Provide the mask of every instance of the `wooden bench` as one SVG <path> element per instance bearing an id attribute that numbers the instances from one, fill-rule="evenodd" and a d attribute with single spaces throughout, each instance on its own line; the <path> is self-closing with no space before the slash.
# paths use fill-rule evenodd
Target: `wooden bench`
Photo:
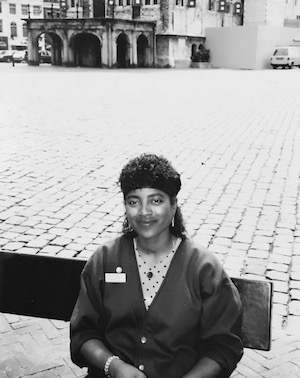
<path id="1" fill-rule="evenodd" d="M 0 255 L 0 312 L 69 321 L 79 291 L 80 281 L 80 274 L 87 260 L 71 259 L 34 255 L 3 252 Z M 245 347 L 262 350 L 270 350 L 271 344 L 271 321 L 273 286 L 272 282 L 239 278 L 231 278 L 239 291 L 243 305 L 242 338 Z"/>

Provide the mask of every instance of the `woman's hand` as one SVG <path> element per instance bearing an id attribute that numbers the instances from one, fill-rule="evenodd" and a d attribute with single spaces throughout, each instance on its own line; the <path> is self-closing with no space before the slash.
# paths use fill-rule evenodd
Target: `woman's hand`
<path id="1" fill-rule="evenodd" d="M 132 365 L 128 364 L 123 361 L 119 359 L 116 359 L 111 362 L 109 369 L 109 372 L 112 378 L 147 378 L 145 374 L 140 370 Z"/>
<path id="2" fill-rule="evenodd" d="M 90 339 L 85 342 L 81 347 L 81 352 L 87 361 L 93 366 L 103 371 L 105 364 L 112 354 L 103 343 L 103 342 L 97 339 Z M 143 372 L 137 368 L 123 361 L 119 358 L 114 358 L 111 362 L 108 369 L 109 373 L 112 378 L 147 378 Z"/>

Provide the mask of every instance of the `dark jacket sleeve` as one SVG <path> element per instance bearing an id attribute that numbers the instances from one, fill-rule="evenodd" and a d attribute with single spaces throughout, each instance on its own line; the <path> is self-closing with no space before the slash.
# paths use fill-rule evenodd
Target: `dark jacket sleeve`
<path id="1" fill-rule="evenodd" d="M 101 284 L 103 273 L 102 262 L 98 255 L 100 251 L 96 251 L 92 258 L 87 263 L 81 274 L 81 283 L 79 295 L 72 314 L 70 322 L 71 358 L 74 363 L 81 367 L 88 365 L 80 353 L 80 348 L 84 342 L 90 339 L 98 339 L 104 341 L 104 331 L 105 321 L 102 301 Z"/>
<path id="2" fill-rule="evenodd" d="M 201 294 L 203 302 L 202 325 L 202 340 L 204 340 L 204 344 L 202 352 L 202 356 L 210 357 L 219 363 L 223 369 L 223 373 L 222 377 L 229 377 L 232 372 L 243 355 L 243 347 L 241 337 L 242 307 L 240 297 L 237 289 L 223 269 L 220 263 L 214 258 L 207 263 L 203 263 L 200 275 Z"/>

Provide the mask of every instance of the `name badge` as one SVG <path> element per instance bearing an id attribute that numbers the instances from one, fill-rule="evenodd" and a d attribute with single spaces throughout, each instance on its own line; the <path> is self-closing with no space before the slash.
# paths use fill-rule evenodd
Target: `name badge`
<path id="1" fill-rule="evenodd" d="M 126 273 L 105 273 L 105 282 L 108 283 L 126 283 Z"/>

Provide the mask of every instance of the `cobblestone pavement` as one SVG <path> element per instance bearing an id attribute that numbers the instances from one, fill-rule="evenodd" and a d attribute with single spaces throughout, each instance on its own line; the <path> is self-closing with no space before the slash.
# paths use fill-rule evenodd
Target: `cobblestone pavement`
<path id="1" fill-rule="evenodd" d="M 119 171 L 128 158 L 142 152 L 153 152 L 165 155 L 182 174 L 183 186 L 179 200 L 189 233 L 203 245 L 215 251 L 230 275 L 272 279 L 275 285 L 273 316 L 273 344 L 270 352 L 247 350 L 233 377 L 273 377 L 300 377 L 300 221 L 299 184 L 300 158 L 300 105 L 299 94 L 300 70 L 252 71 L 208 70 L 105 70 L 49 67 L 29 67 L 21 64 L 13 66 L 3 63 L 0 68 L 2 94 L 0 108 L 1 131 L 0 146 L 0 245 L 2 251 L 87 258 L 104 239 L 114 237 L 121 227 L 124 210 L 116 182 Z M 72 364 L 69 358 L 68 323 L 4 314 L 0 314 L 0 378 L 83 377 L 85 372 Z"/>

